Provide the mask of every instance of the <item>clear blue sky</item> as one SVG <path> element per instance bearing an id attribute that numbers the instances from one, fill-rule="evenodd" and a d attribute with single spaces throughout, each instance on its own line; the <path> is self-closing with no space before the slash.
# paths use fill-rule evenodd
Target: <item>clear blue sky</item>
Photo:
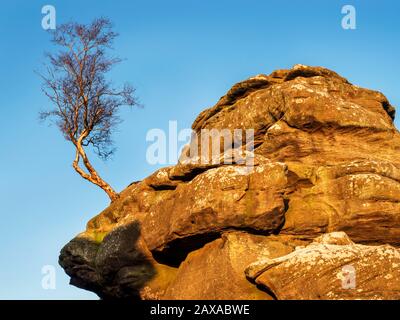
<path id="1" fill-rule="evenodd" d="M 394 105 L 400 104 L 399 84 L 400 66 L 399 57 L 400 5 L 399 1 L 294 1 L 216 0 L 124 1 L 72 0 L 66 1 L 2 0 L 0 12 L 1 49 L 0 54 L 0 147 L 0 217 L 2 224 L 0 239 L 0 299 L 93 299 L 95 295 L 68 285 L 68 278 L 57 264 L 58 254 L 63 245 L 83 229 L 88 220 L 107 206 L 108 200 L 103 192 L 81 179 L 72 169 L 73 149 L 61 136 L 56 128 L 41 124 L 37 120 L 39 111 L 50 105 L 40 90 L 40 81 L 33 71 L 41 68 L 44 50 L 52 50 L 48 35 L 41 27 L 42 5 L 49 4 L 56 6 L 58 24 L 71 20 L 87 22 L 100 15 L 112 19 L 120 36 L 115 44 L 116 53 L 127 60 L 113 71 L 112 76 L 115 82 L 130 81 L 137 89 L 137 93 L 146 108 L 123 112 L 125 121 L 114 136 L 118 150 L 113 160 L 106 163 L 95 161 L 100 173 L 119 191 L 132 181 L 142 179 L 157 168 L 146 163 L 145 152 L 148 145 L 145 139 L 147 131 L 153 128 L 167 129 L 169 120 L 177 120 L 179 129 L 189 127 L 197 114 L 206 107 L 213 105 L 232 84 L 259 73 L 269 73 L 275 69 L 290 67 L 297 63 L 325 66 L 336 71 L 358 85 L 382 91 Z M 357 15 L 357 30 L 345 30 L 341 28 L 341 7 L 346 4 L 355 5 Z M 41 286 L 41 269 L 44 264 L 57 266 L 56 290 L 44 290 Z"/>

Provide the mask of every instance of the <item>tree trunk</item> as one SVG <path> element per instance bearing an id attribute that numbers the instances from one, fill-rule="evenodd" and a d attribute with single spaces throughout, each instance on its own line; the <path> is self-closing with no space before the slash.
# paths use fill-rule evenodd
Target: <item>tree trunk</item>
<path id="1" fill-rule="evenodd" d="M 89 161 L 80 141 L 78 141 L 75 146 L 76 146 L 76 155 L 75 159 L 73 163 L 73 168 L 85 179 L 89 181 L 98 186 L 106 192 L 112 202 L 119 198 L 119 194 L 115 192 L 113 188 L 106 182 L 101 178 L 97 172 L 93 167 Z M 89 173 L 87 173 L 79 167 L 79 161 L 81 157 L 84 164 Z"/>

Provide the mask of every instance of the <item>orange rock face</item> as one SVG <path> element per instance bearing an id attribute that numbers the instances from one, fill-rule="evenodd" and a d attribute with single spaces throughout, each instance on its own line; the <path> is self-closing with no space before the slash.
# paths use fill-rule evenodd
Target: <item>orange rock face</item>
<path id="1" fill-rule="evenodd" d="M 88 223 L 87 230 L 65 246 L 60 256 L 60 263 L 71 277 L 73 284 L 95 292 L 104 298 L 187 299 L 356 299 L 399 298 L 400 278 L 398 273 L 400 236 L 400 134 L 393 125 L 395 111 L 383 94 L 355 86 L 334 72 L 324 68 L 297 65 L 289 70 L 278 70 L 269 75 L 259 75 L 237 84 L 214 106 L 202 112 L 192 124 L 195 135 L 189 148 L 200 138 L 203 130 L 221 129 L 236 134 L 238 130 L 254 130 L 254 145 L 250 151 L 245 141 L 228 149 L 220 147 L 217 157 L 225 157 L 233 151 L 251 157 L 255 164 L 250 169 L 236 158 L 224 163 L 201 163 L 185 149 L 177 165 L 160 169 L 144 180 L 131 185 L 121 193 L 121 197 Z M 350 260 L 357 279 L 355 288 L 340 288 L 340 273 Z M 130 237 L 131 224 L 138 227 L 136 237 Z M 367 274 L 369 266 L 375 276 L 372 280 Z M 295 270 L 299 276 L 284 277 Z M 319 272 L 325 276 L 316 279 L 312 275 Z"/>
<path id="2" fill-rule="evenodd" d="M 390 245 L 370 246 L 355 244 L 342 232 L 337 232 L 324 235 L 324 238 L 319 238 L 305 248 L 301 248 L 287 255 L 274 259 L 261 260 L 250 265 L 246 271 L 248 277 L 253 279 L 256 283 L 269 289 L 273 294 L 275 298 L 284 300 L 291 299 L 370 299 L 400 299 L 400 251 Z"/>

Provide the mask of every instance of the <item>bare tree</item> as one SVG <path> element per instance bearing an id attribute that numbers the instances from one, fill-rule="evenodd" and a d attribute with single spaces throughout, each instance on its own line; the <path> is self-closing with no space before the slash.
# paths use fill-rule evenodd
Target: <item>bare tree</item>
<path id="1" fill-rule="evenodd" d="M 107 159 L 114 151 L 111 135 L 116 126 L 121 120 L 118 115 L 119 108 L 125 105 L 132 106 L 137 104 L 133 89 L 130 85 L 126 84 L 120 89 L 115 88 L 106 78 L 107 73 L 120 59 L 111 57 L 107 54 L 117 34 L 112 30 L 112 25 L 108 19 L 100 18 L 87 25 L 75 23 L 69 23 L 58 26 L 56 30 L 52 32 L 52 40 L 61 50 L 55 54 L 47 54 L 48 60 L 45 74 L 40 74 L 44 81 L 43 91 L 55 106 L 51 110 L 39 113 L 42 120 L 52 118 L 58 126 L 66 140 L 71 141 L 75 148 L 75 157 L 73 161 L 73 167 L 82 177 L 103 189 L 113 202 L 119 196 L 110 185 L 102 179 L 89 160 L 86 151 L 86 147 L 92 147 L 95 153 L 103 159 Z"/>

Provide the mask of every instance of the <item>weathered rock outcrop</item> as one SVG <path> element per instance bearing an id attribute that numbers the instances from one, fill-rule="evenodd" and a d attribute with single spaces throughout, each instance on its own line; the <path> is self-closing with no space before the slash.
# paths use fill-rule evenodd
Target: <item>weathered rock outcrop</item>
<path id="1" fill-rule="evenodd" d="M 221 238 L 214 240 L 198 250 L 191 252 L 180 266 L 175 279 L 170 285 L 167 290 L 164 298 L 169 299 L 221 299 L 221 297 L 234 300 L 245 299 L 273 299 L 268 291 L 258 288 L 247 280 L 243 271 L 251 263 L 259 259 L 278 257 L 289 253 L 293 251 L 296 245 L 302 244 L 300 241 L 295 241 L 287 237 L 281 236 L 267 236 L 255 235 L 244 232 L 238 232 L 234 231 L 224 233 Z"/>
<path id="2" fill-rule="evenodd" d="M 246 274 L 258 284 L 265 287 L 278 299 L 284 300 L 289 299 L 400 299 L 400 251 L 389 245 L 369 246 L 354 244 L 343 231 L 324 235 L 316 239 L 309 245 L 284 256 L 273 259 L 265 258 L 250 265 L 246 270 Z"/>
<path id="3" fill-rule="evenodd" d="M 382 93 L 355 86 L 334 72 L 324 68 L 297 65 L 289 70 L 278 70 L 269 75 L 259 75 L 234 85 L 216 105 L 203 111 L 193 123 L 194 134 L 190 147 L 199 139 L 204 130 L 220 129 L 237 135 L 237 131 L 254 130 L 253 148 L 246 140 L 227 149 L 220 146 L 218 158 L 231 159 L 223 163 L 199 161 L 186 147 L 177 165 L 160 169 L 142 181 L 133 183 L 121 193 L 121 197 L 88 223 L 87 230 L 65 246 L 60 255 L 60 263 L 71 278 L 71 284 L 93 291 L 103 298 L 190 299 L 350 299 L 399 298 L 400 279 L 399 275 L 400 215 L 400 134 L 393 125 L 394 109 Z M 356 288 L 345 289 L 340 286 L 340 271 L 350 263 L 356 272 Z M 232 155 L 237 153 L 252 158 L 254 166 L 250 166 Z"/>

